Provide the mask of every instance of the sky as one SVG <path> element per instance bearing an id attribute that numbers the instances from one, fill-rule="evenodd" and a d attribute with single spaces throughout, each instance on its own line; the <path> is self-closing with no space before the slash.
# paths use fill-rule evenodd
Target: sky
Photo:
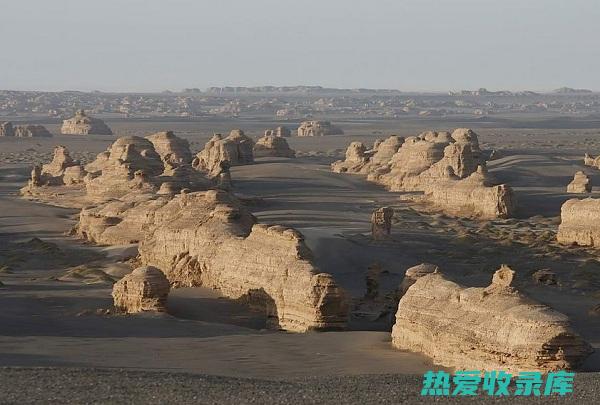
<path id="1" fill-rule="evenodd" d="M 0 0 L 0 89 L 59 91 L 63 90 L 138 91 L 180 90 L 184 88 L 218 86 L 303 85 L 345 88 L 385 88 L 409 91 L 445 91 L 485 87 L 491 90 L 549 90 L 564 86 L 600 90 L 600 0 L 94 0 Z"/>

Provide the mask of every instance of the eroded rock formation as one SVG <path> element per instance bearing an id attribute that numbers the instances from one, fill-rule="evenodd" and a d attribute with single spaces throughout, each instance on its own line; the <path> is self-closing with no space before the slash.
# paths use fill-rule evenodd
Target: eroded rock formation
<path id="1" fill-rule="evenodd" d="M 61 129 L 61 134 L 80 135 L 113 135 L 112 130 L 100 119 L 89 117 L 84 110 L 78 110 L 74 117 L 63 121 Z"/>
<path id="2" fill-rule="evenodd" d="M 558 228 L 557 239 L 559 243 L 568 245 L 575 244 L 582 246 L 598 246 L 600 239 L 600 199 L 588 198 L 584 199 L 571 199 L 565 202 L 561 208 L 561 222 Z"/>
<path id="3" fill-rule="evenodd" d="M 284 126 L 279 126 L 274 129 L 271 129 L 265 130 L 264 135 L 265 136 L 288 137 L 292 136 L 291 135 L 291 131 L 288 127 Z"/>
<path id="4" fill-rule="evenodd" d="M 166 312 L 167 308 L 167 301 L 170 288 L 169 282 L 163 273 L 157 268 L 150 266 L 144 266 L 136 269 L 114 284 L 112 294 L 115 308 L 125 313 L 152 312 Z"/>
<path id="5" fill-rule="evenodd" d="M 297 131 L 297 135 L 302 137 L 305 136 L 317 136 L 336 135 L 343 134 L 342 129 L 333 125 L 328 121 L 303 121 L 300 125 Z"/>
<path id="6" fill-rule="evenodd" d="M 385 240 L 390 238 L 392 221 L 393 216 L 394 212 L 393 208 L 389 207 L 383 207 L 378 209 L 377 209 L 372 213 L 371 220 L 371 236 L 373 240 Z"/>
<path id="7" fill-rule="evenodd" d="M 9 137 L 52 137 L 52 135 L 44 126 L 40 125 L 19 125 L 15 126 L 10 122 L 2 122 L 0 125 L 0 137 L 4 136 Z"/>
<path id="8" fill-rule="evenodd" d="M 572 330 L 565 315 L 525 297 L 511 286 L 514 271 L 504 266 L 494 274 L 492 283 L 487 288 L 466 288 L 447 279 L 439 272 L 425 275 L 417 279 L 400 300 L 392 333 L 392 344 L 398 348 L 422 353 L 432 358 L 435 363 L 452 368 L 472 370 L 543 371 L 578 368 L 592 351 L 591 346 Z"/>
<path id="9" fill-rule="evenodd" d="M 592 186 L 589 177 L 582 171 L 577 171 L 574 176 L 574 178 L 567 186 L 567 193 L 588 193 L 592 191 Z"/>
<path id="10" fill-rule="evenodd" d="M 168 161 L 175 164 L 191 164 L 192 160 L 192 155 L 188 141 L 175 135 L 173 131 L 165 131 L 156 133 L 147 137 L 146 138 L 153 144 L 155 151 L 159 154 L 163 161 Z"/>
<path id="11" fill-rule="evenodd" d="M 254 147 L 253 152 L 255 157 L 295 157 L 295 151 L 290 148 L 285 138 L 282 137 L 266 135 L 258 139 Z"/>
<path id="12" fill-rule="evenodd" d="M 425 194 L 425 202 L 445 212 L 455 215 L 487 218 L 510 217 L 513 213 L 515 204 L 511 189 L 506 185 L 498 185 L 492 177 L 487 173 L 476 135 L 472 130 L 460 128 L 451 133 L 427 131 L 416 137 L 403 138 L 392 136 L 384 141 L 377 141 L 370 151 L 360 142 L 352 142 L 346 152 L 346 159 L 332 164 L 332 170 L 338 172 L 357 173 L 367 175 L 367 179 L 384 185 L 392 191 L 419 191 Z"/>
<path id="13" fill-rule="evenodd" d="M 240 130 L 233 130 L 225 139 L 219 134 L 215 134 L 202 151 L 197 154 L 192 166 L 198 170 L 206 172 L 211 177 L 217 176 L 221 170 L 220 163 L 227 160 L 231 166 L 250 164 L 254 163 L 254 156 L 253 154 L 254 142 Z"/>

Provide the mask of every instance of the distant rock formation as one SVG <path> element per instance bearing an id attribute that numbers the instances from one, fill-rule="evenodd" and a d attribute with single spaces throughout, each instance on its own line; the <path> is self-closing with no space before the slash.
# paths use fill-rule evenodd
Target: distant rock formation
<path id="1" fill-rule="evenodd" d="M 452 215 L 485 218 L 510 217 L 513 213 L 515 204 L 511 189 L 506 185 L 497 185 L 494 180 L 487 172 L 476 134 L 471 129 L 459 128 L 452 133 L 427 131 L 416 137 L 401 138 L 393 135 L 384 141 L 377 141 L 370 151 L 361 142 L 352 142 L 347 150 L 345 159 L 333 163 L 331 167 L 334 172 L 345 173 L 355 173 L 367 175 L 367 179 L 384 185 L 392 191 L 422 191 L 425 195 L 425 202 Z"/>
<path id="2" fill-rule="evenodd" d="M 40 125 L 19 125 L 15 126 L 10 122 L 2 122 L 0 125 L 0 137 L 4 136 L 7 137 L 19 137 L 23 138 L 30 137 L 52 137 L 52 135 L 44 126 Z"/>
<path id="3" fill-rule="evenodd" d="M 567 186 L 567 193 L 588 193 L 592 191 L 592 186 L 589 177 L 582 171 L 577 171 L 574 176 L 574 179 Z"/>
<path id="4" fill-rule="evenodd" d="M 300 125 L 297 131 L 297 135 L 301 137 L 306 136 L 317 136 L 336 135 L 343 134 L 342 129 L 333 125 L 328 121 L 303 121 Z"/>
<path id="5" fill-rule="evenodd" d="M 173 131 L 167 131 L 163 132 L 159 132 L 146 137 L 154 146 L 155 151 L 158 153 L 163 161 L 168 161 L 174 164 L 185 164 L 190 165 L 192 161 L 192 155 L 188 141 L 175 135 Z"/>
<path id="6" fill-rule="evenodd" d="M 254 157 L 253 153 L 254 143 L 252 139 L 245 135 L 242 130 L 233 130 L 225 139 L 219 134 L 215 134 L 210 141 L 206 143 L 205 148 L 197 154 L 192 164 L 195 169 L 205 172 L 211 177 L 217 176 L 221 172 L 220 162 L 227 161 L 232 166 L 244 165 L 254 163 Z"/>
<path id="7" fill-rule="evenodd" d="M 285 138 L 271 135 L 266 135 L 257 140 L 253 150 L 254 157 L 288 157 L 290 158 L 295 157 L 295 151 L 290 148 Z"/>
<path id="8" fill-rule="evenodd" d="M 561 208 L 561 222 L 558 228 L 557 239 L 559 243 L 568 245 L 575 244 L 582 246 L 599 246 L 600 236 L 600 199 L 588 198 L 584 199 L 571 199 L 565 202 Z"/>
<path id="9" fill-rule="evenodd" d="M 113 135 L 112 130 L 100 119 L 90 117 L 86 115 L 85 111 L 81 109 L 77 111 L 74 117 L 63 121 L 61 129 L 61 134 L 78 135 Z"/>
<path id="10" fill-rule="evenodd" d="M 392 343 L 397 348 L 422 353 L 432 358 L 436 364 L 459 369 L 475 370 L 538 371 L 568 370 L 578 368 L 592 352 L 591 346 L 572 330 L 565 315 L 525 297 L 511 286 L 514 273 L 509 267 L 504 266 L 495 273 L 491 285 L 485 288 L 467 288 L 448 280 L 439 271 L 421 276 L 408 289 L 400 301 L 392 334 Z"/>
<path id="11" fill-rule="evenodd" d="M 288 137 L 292 136 L 291 135 L 291 131 L 288 127 L 284 126 L 279 126 L 274 129 L 271 129 L 265 130 L 264 135 L 265 136 Z"/>
<path id="12" fill-rule="evenodd" d="M 373 240 L 385 240 L 390 238 L 391 232 L 392 219 L 394 214 L 393 208 L 389 207 L 382 207 L 373 211 L 371 218 L 371 236 Z"/>
<path id="13" fill-rule="evenodd" d="M 136 269 L 114 284 L 112 294 L 115 308 L 126 313 L 151 312 L 166 312 L 167 299 L 170 290 L 170 286 L 169 282 L 163 273 L 157 268 L 150 266 L 144 266 Z"/>

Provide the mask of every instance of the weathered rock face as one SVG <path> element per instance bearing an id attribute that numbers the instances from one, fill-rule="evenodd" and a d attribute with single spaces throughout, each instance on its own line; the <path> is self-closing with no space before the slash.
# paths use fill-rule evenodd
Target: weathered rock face
<path id="1" fill-rule="evenodd" d="M 600 156 L 595 157 L 587 153 L 586 153 L 584 157 L 584 164 L 591 167 L 600 168 Z"/>
<path id="2" fill-rule="evenodd" d="M 509 217 L 513 214 L 515 205 L 511 189 L 506 185 L 497 185 L 487 173 L 485 163 L 482 159 L 476 134 L 468 129 L 457 129 L 452 133 L 427 131 L 416 137 L 403 138 L 392 136 L 384 141 L 378 141 L 370 151 L 359 142 L 352 142 L 346 153 L 346 159 L 332 164 L 332 171 L 366 174 L 368 180 L 383 184 L 392 191 L 421 191 L 425 193 L 425 202 L 450 214 L 463 216 L 487 218 Z"/>
<path id="3" fill-rule="evenodd" d="M 339 128 L 333 125 L 328 121 L 305 121 L 300 124 L 297 132 L 298 136 L 317 136 L 336 135 L 343 134 L 343 131 Z"/>
<path id="4" fill-rule="evenodd" d="M 297 231 L 279 226 L 253 225 L 254 219 L 226 193 L 211 191 L 180 196 L 156 211 L 155 222 L 161 217 L 160 224 L 149 231 L 140 245 L 141 262 L 162 268 L 172 284 L 188 286 L 204 286 L 217 289 L 226 296 L 233 298 L 247 299 L 254 303 L 263 305 L 273 323 L 284 329 L 298 331 L 342 328 L 346 325 L 348 308 L 345 296 L 329 274 L 319 273 L 312 262 L 310 251 Z"/>
<path id="5" fill-rule="evenodd" d="M 112 130 L 101 120 L 87 116 L 84 110 L 78 110 L 74 117 L 63 121 L 61 129 L 61 134 L 84 135 L 113 135 Z"/>
<path id="6" fill-rule="evenodd" d="M 405 294 L 409 287 L 413 285 L 418 279 L 426 275 L 439 271 L 438 266 L 428 263 L 424 263 L 412 267 L 406 270 L 404 278 L 399 288 L 401 296 Z"/>
<path id="7" fill-rule="evenodd" d="M 170 289 L 170 285 L 166 277 L 159 269 L 149 266 L 136 268 L 132 273 L 130 273 L 114 284 L 112 294 L 115 307 L 119 310 L 128 313 L 135 313 L 148 311 L 157 312 L 166 312 L 166 308 L 167 300 Z"/>
<path id="8" fill-rule="evenodd" d="M 52 135 L 44 126 L 40 125 L 19 125 L 15 126 L 10 122 L 4 122 L 0 124 L 0 136 L 15 137 L 52 137 Z"/>
<path id="9" fill-rule="evenodd" d="M 567 193 L 588 193 L 592 191 L 592 186 L 589 178 L 583 171 L 579 171 L 575 173 L 573 181 L 567 185 Z"/>
<path id="10" fill-rule="evenodd" d="M 79 183 L 83 181 L 84 174 L 78 161 L 74 161 L 71 157 L 67 149 L 63 146 L 57 146 L 54 150 L 53 160 L 49 163 L 42 166 L 36 166 L 32 171 L 32 176 L 27 187 L 58 186 Z"/>
<path id="11" fill-rule="evenodd" d="M 576 244 L 582 246 L 598 246 L 600 239 L 600 199 L 587 198 L 582 200 L 576 199 L 571 199 L 565 202 L 561 208 L 561 222 L 558 229 L 557 237 L 557 241 L 562 244 Z"/>
<path id="12" fill-rule="evenodd" d="M 153 145 L 155 151 L 159 154 L 163 161 L 168 161 L 175 164 L 191 164 L 192 159 L 192 155 L 188 141 L 178 137 L 171 131 L 162 132 L 156 133 L 147 137 L 147 138 Z"/>
<path id="13" fill-rule="evenodd" d="M 253 152 L 255 157 L 295 157 L 295 151 L 290 148 L 285 138 L 276 136 L 265 136 L 257 140 Z"/>
<path id="14" fill-rule="evenodd" d="M 207 172 L 209 176 L 216 176 L 221 172 L 220 163 L 227 160 L 231 166 L 243 165 L 255 163 L 253 154 L 254 142 L 240 130 L 233 130 L 228 137 L 224 138 L 219 134 L 215 134 L 202 151 L 197 154 L 192 164 L 195 169 L 202 171 Z"/>
<path id="15" fill-rule="evenodd" d="M 371 220 L 371 232 L 373 240 L 385 240 L 390 238 L 392 221 L 393 216 L 394 212 L 393 208 L 389 207 L 383 207 L 376 210 L 372 213 Z"/>
<path id="16" fill-rule="evenodd" d="M 591 346 L 572 330 L 566 316 L 523 296 L 511 286 L 513 271 L 503 266 L 495 275 L 491 285 L 485 288 L 467 288 L 448 280 L 438 272 L 419 277 L 401 298 L 392 332 L 392 344 L 398 348 L 422 353 L 432 358 L 435 363 L 459 369 L 522 371 L 548 371 L 562 369 L 577 369 L 592 351 Z"/>
<path id="17" fill-rule="evenodd" d="M 278 128 L 265 130 L 264 135 L 265 136 L 288 137 L 292 136 L 291 135 L 291 130 L 288 128 L 284 126 L 279 126 L 277 127 Z"/>

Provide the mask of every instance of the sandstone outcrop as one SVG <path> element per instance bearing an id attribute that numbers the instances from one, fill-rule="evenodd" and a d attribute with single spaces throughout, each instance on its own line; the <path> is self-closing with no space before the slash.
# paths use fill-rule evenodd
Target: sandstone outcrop
<path id="1" fill-rule="evenodd" d="M 291 135 L 291 131 L 288 127 L 284 126 L 279 126 L 274 129 L 271 129 L 265 130 L 264 135 L 265 136 L 288 137 L 292 136 Z"/>
<path id="2" fill-rule="evenodd" d="M 215 134 L 202 151 L 197 154 L 192 164 L 195 169 L 205 172 L 212 177 L 216 176 L 221 172 L 220 163 L 226 160 L 232 166 L 244 165 L 254 163 L 254 156 L 253 154 L 254 142 L 240 130 L 233 130 L 225 139 L 219 134 Z"/>
<path id="3" fill-rule="evenodd" d="M 61 134 L 80 135 L 113 135 L 112 130 L 100 119 L 89 117 L 84 110 L 78 110 L 74 117 L 63 121 L 61 129 Z"/>
<path id="4" fill-rule="evenodd" d="M 44 126 L 40 125 L 19 125 L 15 126 L 10 122 L 4 122 L 0 124 L 0 137 L 4 136 L 9 137 L 52 137 L 52 135 Z"/>
<path id="5" fill-rule="evenodd" d="M 422 263 L 422 264 L 414 266 L 406 270 L 405 275 L 402 281 L 399 289 L 402 297 L 405 294 L 409 287 L 413 285 L 418 279 L 426 275 L 434 273 L 439 271 L 438 266 L 428 263 Z"/>
<path id="6" fill-rule="evenodd" d="M 290 148 L 286 140 L 282 137 L 266 135 L 257 140 L 253 150 L 254 157 L 295 157 L 295 151 Z"/>
<path id="7" fill-rule="evenodd" d="M 32 188 L 46 186 L 58 186 L 79 183 L 83 181 L 84 174 L 79 162 L 72 159 L 67 149 L 63 146 L 57 146 L 54 150 L 53 158 L 50 163 L 39 166 L 35 166 L 32 171 L 31 178 L 27 187 Z"/>
<path id="8" fill-rule="evenodd" d="M 384 185 L 392 191 L 411 191 L 424 192 L 424 202 L 453 215 L 484 218 L 504 218 L 512 215 L 515 207 L 514 197 L 509 186 L 497 183 L 487 172 L 476 134 L 472 130 L 461 128 L 451 132 L 425 132 L 416 137 L 405 138 L 392 136 L 383 141 L 376 141 L 372 149 L 367 149 L 361 142 L 352 142 L 346 152 L 346 158 L 332 164 L 331 168 L 334 172 L 355 173 L 367 175 L 367 179 Z"/>
<path id="9" fill-rule="evenodd" d="M 592 352 L 591 346 L 572 330 L 565 315 L 525 297 L 512 287 L 513 271 L 504 266 L 494 274 L 492 284 L 485 288 L 466 288 L 445 278 L 441 273 L 437 272 L 419 277 L 400 300 L 392 333 L 392 344 L 398 348 L 422 353 L 432 358 L 435 363 L 452 368 L 472 370 L 505 370 L 509 372 L 526 371 L 547 371 L 578 368 Z"/>
<path id="10" fill-rule="evenodd" d="M 297 135 L 301 137 L 306 136 L 315 136 L 338 135 L 343 134 L 342 129 L 333 125 L 328 121 L 303 121 L 300 125 L 297 131 Z"/>
<path id="11" fill-rule="evenodd" d="M 173 131 L 165 131 L 156 133 L 147 137 L 146 137 L 153 145 L 155 150 L 159 155 L 163 161 L 168 161 L 175 164 L 191 164 L 192 160 L 192 155 L 188 141 L 175 135 Z"/>
<path id="12" fill-rule="evenodd" d="M 149 266 L 144 266 L 136 269 L 114 284 L 112 294 L 115 308 L 125 313 L 152 312 L 166 312 L 167 301 L 170 288 L 169 282 L 165 276 L 159 269 Z"/>
<path id="13" fill-rule="evenodd" d="M 567 186 L 567 193 L 588 193 L 592 191 L 592 186 L 589 177 L 585 173 L 581 171 L 577 171 L 574 176 L 574 178 Z"/>
<path id="14" fill-rule="evenodd" d="M 582 246 L 598 246 L 600 239 L 600 199 L 588 198 L 584 199 L 571 199 L 565 202 L 561 208 L 561 222 L 558 228 L 557 237 L 557 241 L 562 244 L 576 244 Z"/>
<path id="15" fill-rule="evenodd" d="M 373 240 L 385 240 L 390 238 L 392 221 L 393 216 L 394 212 L 393 208 L 389 207 L 383 207 L 378 209 L 377 209 L 372 213 L 371 220 L 371 236 Z"/>
<path id="16" fill-rule="evenodd" d="M 600 168 L 600 156 L 595 157 L 587 153 L 586 153 L 584 157 L 584 164 L 591 167 Z"/>

